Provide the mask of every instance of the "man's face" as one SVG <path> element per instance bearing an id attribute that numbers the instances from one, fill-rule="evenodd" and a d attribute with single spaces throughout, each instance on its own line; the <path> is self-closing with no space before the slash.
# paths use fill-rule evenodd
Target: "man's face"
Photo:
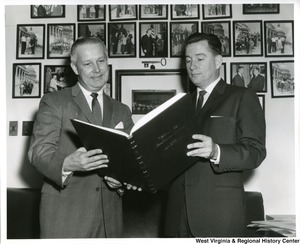
<path id="1" fill-rule="evenodd" d="M 77 47 L 75 57 L 75 61 L 71 62 L 71 66 L 74 71 L 79 77 L 79 81 L 81 85 L 89 91 L 94 92 L 98 91 L 105 85 L 108 80 L 109 76 L 109 69 L 108 64 L 107 57 L 103 48 L 100 44 L 85 44 Z"/>
<path id="2" fill-rule="evenodd" d="M 186 48 L 186 64 L 187 72 L 192 82 L 199 88 L 204 89 L 218 78 L 219 74 L 219 69 L 222 64 L 222 56 L 220 55 L 215 56 L 213 53 L 206 40 L 203 40 L 196 43 L 189 44 Z"/>
<path id="3" fill-rule="evenodd" d="M 257 71 L 259 70 L 255 69 L 254 68 L 253 73 L 256 77 L 257 76 L 259 72 Z"/>

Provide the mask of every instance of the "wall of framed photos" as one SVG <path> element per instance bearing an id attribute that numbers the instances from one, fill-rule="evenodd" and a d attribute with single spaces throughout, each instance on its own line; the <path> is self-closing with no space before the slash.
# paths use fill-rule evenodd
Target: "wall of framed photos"
<path id="1" fill-rule="evenodd" d="M 256 89 L 265 113 L 267 125 L 267 158 L 258 169 L 245 173 L 245 190 L 262 192 L 264 200 L 266 214 L 295 214 L 295 206 L 294 95 L 294 24 L 294 4 L 274 4 L 267 6 L 263 4 L 188 4 L 187 6 L 167 5 L 154 6 L 142 5 L 52 5 L 48 8 L 28 5 L 5 6 L 6 22 L 5 34 L 6 46 L 7 138 L 7 187 L 21 188 L 41 186 L 41 177 L 29 164 L 27 154 L 32 126 L 41 96 L 52 89 L 62 89 L 75 83 L 74 77 L 68 66 L 69 49 L 74 39 L 81 35 L 92 34 L 97 35 L 109 46 L 110 80 L 106 90 L 111 96 L 132 105 L 131 96 L 137 99 L 144 96 L 168 97 L 175 92 L 185 91 L 185 87 L 180 87 L 178 76 L 185 76 L 181 57 L 185 38 L 194 31 L 203 31 L 218 34 L 222 42 L 224 60 L 221 76 L 228 83 L 232 83 L 238 69 L 242 66 L 245 86 L 250 84 L 256 66 L 263 82 Z M 143 40 L 148 31 L 155 36 L 156 45 L 148 50 Z M 120 87 L 121 79 L 130 80 L 133 87 Z M 159 76 L 156 83 L 150 80 L 154 72 Z M 58 80 L 56 88 L 51 85 L 51 79 Z M 133 116 L 137 119 L 143 115 L 139 112 Z M 124 97 L 118 97 L 121 89 Z M 116 45 L 115 36 L 118 40 Z"/>

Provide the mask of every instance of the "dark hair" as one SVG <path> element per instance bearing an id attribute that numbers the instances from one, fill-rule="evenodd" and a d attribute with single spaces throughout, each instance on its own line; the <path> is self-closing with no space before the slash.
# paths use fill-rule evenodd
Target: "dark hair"
<path id="1" fill-rule="evenodd" d="M 190 45 L 188 44 L 196 43 L 203 40 L 207 40 L 208 42 L 209 47 L 215 52 L 215 55 L 222 55 L 222 45 L 219 38 L 215 35 L 213 34 L 201 33 L 197 32 L 192 34 L 191 34 L 186 41 L 186 46 Z"/>

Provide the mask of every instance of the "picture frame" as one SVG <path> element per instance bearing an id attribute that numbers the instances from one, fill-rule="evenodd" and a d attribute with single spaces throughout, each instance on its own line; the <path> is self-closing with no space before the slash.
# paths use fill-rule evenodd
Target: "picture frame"
<path id="1" fill-rule="evenodd" d="M 185 49 L 185 40 L 187 39 L 189 35 L 198 31 L 199 29 L 199 22 L 197 21 L 193 21 L 191 22 L 170 22 L 170 56 L 173 57 L 183 57 Z"/>
<path id="2" fill-rule="evenodd" d="M 176 91 L 177 90 L 174 89 L 170 90 L 132 90 L 132 104 L 131 108 L 132 114 L 144 115 L 150 112 L 157 107 L 174 96 L 175 94 L 176 96 Z"/>
<path id="3" fill-rule="evenodd" d="M 80 37 L 87 37 L 94 36 L 100 38 L 102 42 L 106 45 L 106 24 L 104 23 L 78 23 L 77 28 L 77 36 Z"/>
<path id="4" fill-rule="evenodd" d="M 106 19 L 106 5 L 77 5 L 77 18 L 78 22 L 87 21 L 105 21 Z"/>
<path id="5" fill-rule="evenodd" d="M 9 136 L 18 136 L 18 121 L 9 121 Z"/>
<path id="6" fill-rule="evenodd" d="M 171 20 L 184 20 L 199 19 L 200 17 L 199 4 L 184 4 L 178 5 L 178 4 L 176 5 L 171 5 Z"/>
<path id="7" fill-rule="evenodd" d="M 157 5 L 159 4 L 153 5 L 154 4 L 150 5 L 142 4 L 140 5 L 139 6 L 139 19 L 142 20 L 152 20 L 150 19 L 157 20 L 167 20 L 168 18 L 168 5 Z"/>
<path id="8" fill-rule="evenodd" d="M 34 121 L 23 121 L 22 126 L 22 136 L 31 136 L 33 131 L 33 129 Z"/>
<path id="9" fill-rule="evenodd" d="M 139 48 L 139 57 L 143 58 L 164 57 L 168 57 L 168 23 L 166 22 L 140 22 L 139 25 L 139 31 L 140 35 L 139 40 L 140 47 Z"/>
<path id="10" fill-rule="evenodd" d="M 50 59 L 68 58 L 70 55 L 71 46 L 75 40 L 75 24 L 73 23 L 58 23 L 56 24 L 48 24 L 47 27 L 47 58 Z"/>
<path id="11" fill-rule="evenodd" d="M 263 56 L 263 47 L 262 22 L 261 20 L 246 20 L 242 21 L 233 21 L 233 39 L 234 37 L 233 44 L 233 56 L 235 57 L 256 56 Z"/>
<path id="12" fill-rule="evenodd" d="M 278 20 L 280 21 L 264 21 L 264 27 L 265 49 L 265 56 L 268 57 L 293 57 L 294 55 L 294 21 Z"/>
<path id="13" fill-rule="evenodd" d="M 137 20 L 137 5 L 130 5 L 126 4 L 128 5 L 109 5 L 109 20 L 112 21 L 116 21 L 133 20 Z"/>
<path id="14" fill-rule="evenodd" d="M 232 18 L 232 4 L 202 4 L 202 12 L 203 20 L 213 19 Z"/>
<path id="15" fill-rule="evenodd" d="M 33 19 L 38 18 L 64 18 L 65 16 L 65 5 L 30 5 L 30 10 L 32 20 Z"/>
<path id="16" fill-rule="evenodd" d="M 231 55 L 231 22 L 229 21 L 204 21 L 206 22 L 201 22 L 201 30 L 203 33 L 214 34 L 218 36 L 222 44 L 222 56 L 225 57 L 230 57 Z"/>
<path id="17" fill-rule="evenodd" d="M 119 101 L 127 105 L 131 108 L 132 106 L 132 90 L 176 90 L 176 94 L 182 92 L 188 92 L 191 88 L 191 84 L 188 77 L 187 73 L 185 69 L 177 69 L 155 70 L 147 70 L 142 69 L 138 70 L 115 70 L 115 98 Z M 139 114 L 133 114 L 133 121 L 136 122 L 143 116 Z"/>
<path id="18" fill-rule="evenodd" d="M 44 59 L 45 47 L 45 25 L 43 24 L 18 24 L 17 27 L 17 32 L 16 55 L 16 59 Z"/>
<path id="19" fill-rule="evenodd" d="M 268 75 L 267 68 L 267 63 L 265 62 L 233 62 L 232 64 L 231 62 L 230 84 L 234 85 L 239 86 L 250 88 L 250 87 L 257 92 L 266 93 L 267 91 L 267 79 L 268 81 L 267 73 Z"/>
<path id="20" fill-rule="evenodd" d="M 136 57 L 136 22 L 119 22 L 117 23 L 108 23 L 108 48 L 109 52 L 108 54 L 110 58 L 125 58 Z"/>
<path id="21" fill-rule="evenodd" d="M 279 61 L 270 61 L 270 66 L 271 88 L 271 94 L 272 98 L 281 98 L 294 97 L 294 79 L 295 75 L 294 70 L 294 61 L 292 60 L 281 60 Z"/>
<path id="22" fill-rule="evenodd" d="M 262 107 L 263 112 L 265 115 L 265 95 L 263 94 L 257 94 L 259 101 Z"/>
<path id="23" fill-rule="evenodd" d="M 12 98 L 40 98 L 41 94 L 41 63 L 13 63 L 13 71 L 12 78 L 13 76 L 12 89 Z"/>
<path id="24" fill-rule="evenodd" d="M 280 10 L 280 4 L 261 4 L 255 3 L 257 4 L 243 4 L 243 13 L 244 15 L 249 14 L 279 14 Z"/>

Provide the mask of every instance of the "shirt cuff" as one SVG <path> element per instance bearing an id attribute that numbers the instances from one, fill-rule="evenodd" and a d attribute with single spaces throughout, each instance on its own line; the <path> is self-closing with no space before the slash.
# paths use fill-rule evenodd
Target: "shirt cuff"
<path id="1" fill-rule="evenodd" d="M 219 145 L 217 144 L 216 143 L 217 149 L 217 158 L 215 159 L 211 159 L 209 160 L 215 164 L 215 165 L 219 165 L 221 152 L 220 149 Z"/>
<path id="2" fill-rule="evenodd" d="M 62 169 L 62 182 L 64 186 L 66 182 L 67 183 L 68 176 L 73 173 L 71 172 L 73 171 L 64 171 L 64 169 Z"/>

